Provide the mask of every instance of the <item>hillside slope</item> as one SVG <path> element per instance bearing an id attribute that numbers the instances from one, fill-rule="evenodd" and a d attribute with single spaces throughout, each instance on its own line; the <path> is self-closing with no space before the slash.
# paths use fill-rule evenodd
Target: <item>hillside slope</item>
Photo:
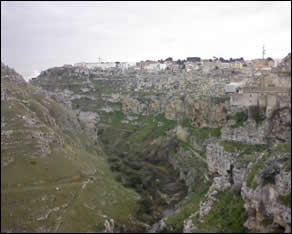
<path id="1" fill-rule="evenodd" d="M 114 225 L 117 230 L 131 231 L 140 230 L 143 226 L 136 224 L 136 212 L 140 209 L 137 201 L 141 198 L 134 190 L 126 188 L 116 181 L 105 159 L 105 155 L 98 141 L 88 136 L 85 124 L 76 118 L 75 114 L 54 101 L 38 88 L 26 83 L 21 76 L 1 62 L 1 225 L 2 232 L 95 232 L 110 229 Z M 111 219 L 115 220 L 114 224 Z"/>

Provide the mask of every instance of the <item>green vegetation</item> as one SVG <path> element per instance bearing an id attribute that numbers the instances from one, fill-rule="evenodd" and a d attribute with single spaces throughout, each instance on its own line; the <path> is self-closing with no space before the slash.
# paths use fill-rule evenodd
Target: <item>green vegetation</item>
<path id="1" fill-rule="evenodd" d="M 237 128 L 243 126 L 243 124 L 248 118 L 248 114 L 245 112 L 236 112 L 236 114 L 230 118 L 233 119 L 237 122 L 235 124 L 230 127 L 234 128 Z"/>
<path id="2" fill-rule="evenodd" d="M 193 136 L 197 139 L 201 141 L 205 141 L 206 140 L 211 136 L 219 138 L 221 135 L 221 128 L 198 128 L 193 126 L 191 121 L 187 119 L 185 119 L 184 121 L 183 119 L 182 125 L 183 127 L 188 129 L 189 135 L 190 136 L 188 137 Z"/>
<path id="3" fill-rule="evenodd" d="M 230 97 L 216 97 L 210 96 L 212 97 L 209 97 L 211 101 L 210 102 L 214 104 L 218 104 L 223 103 L 230 100 Z"/>
<path id="4" fill-rule="evenodd" d="M 137 131 L 129 137 L 129 141 L 134 142 L 140 142 L 149 139 L 153 139 L 158 137 L 164 134 L 168 131 L 172 129 L 177 126 L 177 121 L 171 120 L 166 119 L 163 114 L 157 114 L 159 115 L 149 116 L 139 116 L 137 122 L 141 123 L 144 125 L 135 130 Z"/>
<path id="5" fill-rule="evenodd" d="M 102 81 L 92 80 L 93 85 L 94 83 L 94 88 L 96 89 L 98 93 L 110 94 L 111 93 L 117 93 L 118 91 L 116 90 L 108 84 L 103 83 Z"/>
<path id="6" fill-rule="evenodd" d="M 142 96 L 140 97 L 155 95 L 153 96 L 158 96 L 162 94 L 161 92 L 153 91 L 142 91 L 144 90 L 138 91 L 127 90 L 123 90 L 119 92 L 122 94 L 129 94 L 137 96 Z"/>
<path id="7" fill-rule="evenodd" d="M 112 119 L 112 125 L 113 127 L 117 127 L 121 124 L 119 123 L 123 120 L 126 120 L 127 119 L 125 115 L 124 116 L 123 112 L 119 111 L 115 111 L 113 114 Z"/>
<path id="8" fill-rule="evenodd" d="M 290 208 L 291 208 L 291 192 L 290 192 L 286 195 L 279 195 L 278 198 L 281 203 L 286 206 Z"/>
<path id="9" fill-rule="evenodd" d="M 264 108 L 262 108 L 258 106 L 250 106 L 249 109 L 250 114 L 251 118 L 255 120 L 257 124 L 258 125 L 262 123 L 265 119 L 265 112 Z"/>
<path id="10" fill-rule="evenodd" d="M 188 151 L 191 147 L 187 142 L 180 140 L 178 140 L 178 144 L 186 151 Z"/>
<path id="11" fill-rule="evenodd" d="M 167 207 L 167 201 L 175 194 L 182 198 L 185 194 L 186 187 L 177 177 L 177 173 L 167 159 L 168 155 L 176 152 L 177 145 L 177 141 L 174 137 L 165 141 L 159 137 L 167 134 L 167 132 L 177 126 L 177 122 L 165 118 L 162 114 L 145 116 L 139 115 L 131 115 L 136 119 L 130 120 L 121 112 L 116 111 L 112 113 L 105 113 L 101 118 L 106 127 L 101 136 L 102 143 L 105 143 L 105 150 L 109 156 L 109 161 L 112 170 L 116 175 L 116 179 L 125 186 L 133 188 L 143 196 L 139 203 L 140 207 L 137 216 L 141 217 L 146 222 L 153 222 L 153 211 L 160 212 Z"/>
<path id="12" fill-rule="evenodd" d="M 287 160 L 284 162 L 284 168 L 286 171 L 290 171 L 291 169 L 291 158 Z"/>
<path id="13" fill-rule="evenodd" d="M 219 144 L 224 147 L 224 150 L 228 152 L 236 152 L 240 151 L 242 155 L 243 154 L 251 154 L 255 152 L 261 152 L 268 148 L 267 145 L 257 144 L 244 144 L 239 142 L 229 141 L 220 141 Z"/>
<path id="14" fill-rule="evenodd" d="M 276 152 L 291 152 L 291 143 L 287 143 L 283 144 L 278 144 L 274 150 Z"/>
<path id="15" fill-rule="evenodd" d="M 94 145 L 92 140 L 84 134 L 76 131 L 71 114 L 61 106 L 39 92 L 36 88 L 29 85 L 26 87 L 18 86 L 18 84 L 1 81 L 1 85 L 20 98 L 5 102 L 1 101 L 1 117 L 5 124 L 1 129 L 9 134 L 1 140 L 1 156 L 3 161 L 11 162 L 1 169 L 1 231 L 24 232 L 37 232 L 41 230 L 47 232 L 72 232 L 104 231 L 104 220 L 102 214 L 114 219 L 116 223 L 129 227 L 129 231 L 140 231 L 141 227 L 132 224 L 129 218 L 131 216 L 136 220 L 136 215 L 140 207 L 138 202 L 141 198 L 133 189 L 127 188 L 117 181 L 107 162 L 99 144 Z M 49 146 L 51 151 L 48 155 L 42 155 L 41 144 L 37 138 L 38 134 L 46 140 L 46 133 L 54 139 Z M 116 114 L 116 122 L 124 117 L 120 114 Z M 33 124 L 27 124 L 28 120 L 34 120 Z M 62 222 L 58 223 L 59 218 L 61 216 Z"/>
<path id="16" fill-rule="evenodd" d="M 174 215 L 167 218 L 166 223 L 171 225 L 174 227 L 174 231 L 178 233 L 182 232 L 183 228 L 184 220 L 188 218 L 191 214 L 198 210 L 200 205 L 200 201 L 203 199 L 209 188 L 209 184 L 205 183 L 202 179 L 196 186 L 195 190 L 190 194 L 188 195 L 189 199 L 189 202 L 182 207 L 179 212 Z"/>
<path id="17" fill-rule="evenodd" d="M 245 209 L 243 205 L 244 205 L 244 201 L 242 199 L 240 195 L 233 195 L 231 191 L 226 191 L 224 192 L 218 192 L 217 197 L 218 201 L 208 214 L 204 217 L 203 221 L 205 222 L 201 223 L 196 220 L 193 220 L 200 232 L 211 232 L 216 233 L 214 232 L 231 233 L 243 233 L 248 231 L 243 225 L 247 218 L 247 214 Z"/>
<path id="18" fill-rule="evenodd" d="M 265 161 L 270 157 L 271 153 L 272 152 L 266 152 L 262 158 L 256 162 L 250 170 L 250 171 L 247 178 L 247 183 L 248 187 L 255 189 L 257 186 L 258 185 L 254 182 L 254 178 L 259 170 L 263 167 Z"/>
<path id="19" fill-rule="evenodd" d="M 284 72 L 282 71 L 277 73 L 281 76 L 287 76 L 291 78 L 291 70 L 290 72 L 288 71 Z"/>
<path id="20" fill-rule="evenodd" d="M 265 217 L 262 221 L 261 223 L 264 225 L 268 225 L 273 224 L 273 217 Z"/>

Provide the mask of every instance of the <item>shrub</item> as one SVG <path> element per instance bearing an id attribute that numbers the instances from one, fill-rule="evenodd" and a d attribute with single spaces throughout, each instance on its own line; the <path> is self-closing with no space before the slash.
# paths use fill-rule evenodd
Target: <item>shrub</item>
<path id="1" fill-rule="evenodd" d="M 267 152 L 259 161 L 254 164 L 250 170 L 248 175 L 247 178 L 247 186 L 254 189 L 257 187 L 256 183 L 254 183 L 254 178 L 259 170 L 262 168 L 266 160 L 270 157 L 271 153 L 269 152 Z M 268 182 L 267 180 L 266 182 Z"/>
<path id="2" fill-rule="evenodd" d="M 290 208 L 291 208 L 291 192 L 290 192 L 286 195 L 279 195 L 279 196 L 278 198 L 281 203 L 286 206 Z"/>
<path id="3" fill-rule="evenodd" d="M 291 152 L 291 143 L 287 143 L 285 144 L 278 144 L 276 148 L 275 147 L 275 152 Z"/>
<path id="4" fill-rule="evenodd" d="M 235 124 L 230 127 L 234 128 L 237 128 L 241 126 L 243 126 L 243 124 L 248 118 L 248 114 L 245 112 L 236 112 L 236 114 L 231 118 L 233 119 L 237 122 Z"/>
<path id="5" fill-rule="evenodd" d="M 265 119 L 265 112 L 264 108 L 262 108 L 258 106 L 251 106 L 250 108 L 249 106 L 249 111 L 251 118 L 255 120 L 257 124 L 258 124 L 262 123 Z"/>
<path id="6" fill-rule="evenodd" d="M 275 178 L 278 173 L 279 175 L 280 169 L 280 168 L 278 164 L 277 165 L 275 161 L 267 161 L 261 174 L 264 180 L 264 181 L 263 185 L 268 184 L 274 184 L 275 182 Z"/>
<path id="7" fill-rule="evenodd" d="M 143 209 L 139 211 L 141 212 L 142 210 L 142 213 L 151 214 L 152 212 L 152 201 L 147 197 L 146 197 L 140 201 L 139 202 L 141 206 L 141 209 Z"/>
<path id="8" fill-rule="evenodd" d="M 117 161 L 113 163 L 112 163 L 110 167 L 111 170 L 114 171 L 120 171 L 121 165 L 122 164 L 118 161 Z"/>
<path id="9" fill-rule="evenodd" d="M 121 175 L 117 175 L 115 178 L 118 182 L 122 182 L 122 178 Z"/>
<path id="10" fill-rule="evenodd" d="M 268 225 L 273 223 L 273 218 L 271 217 L 265 217 L 262 221 L 261 223 L 264 225 Z"/>

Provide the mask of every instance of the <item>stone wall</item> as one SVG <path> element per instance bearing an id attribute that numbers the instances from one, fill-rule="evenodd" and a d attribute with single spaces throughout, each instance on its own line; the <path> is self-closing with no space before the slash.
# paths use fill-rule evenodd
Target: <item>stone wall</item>
<path id="1" fill-rule="evenodd" d="M 243 106 L 247 107 L 250 106 L 254 106 L 258 105 L 258 94 L 254 93 L 244 93 L 242 94 L 236 94 L 232 95 L 230 100 L 230 104 L 236 106 Z"/>
<path id="2" fill-rule="evenodd" d="M 265 144 L 268 142 L 265 138 L 268 132 L 269 126 L 268 128 L 269 123 L 265 121 L 262 125 L 258 126 L 254 120 L 249 119 L 243 124 L 245 125 L 237 128 L 233 128 L 229 125 L 228 124 L 224 126 L 221 130 L 221 138 L 224 140 L 235 141 L 250 144 Z"/>

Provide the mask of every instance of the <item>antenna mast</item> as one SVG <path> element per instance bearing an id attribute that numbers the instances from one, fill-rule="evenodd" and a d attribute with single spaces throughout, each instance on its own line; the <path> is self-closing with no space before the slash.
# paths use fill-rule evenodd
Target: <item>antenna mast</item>
<path id="1" fill-rule="evenodd" d="M 265 45 L 263 45 L 262 58 L 264 59 L 266 51 L 265 49 Z"/>

